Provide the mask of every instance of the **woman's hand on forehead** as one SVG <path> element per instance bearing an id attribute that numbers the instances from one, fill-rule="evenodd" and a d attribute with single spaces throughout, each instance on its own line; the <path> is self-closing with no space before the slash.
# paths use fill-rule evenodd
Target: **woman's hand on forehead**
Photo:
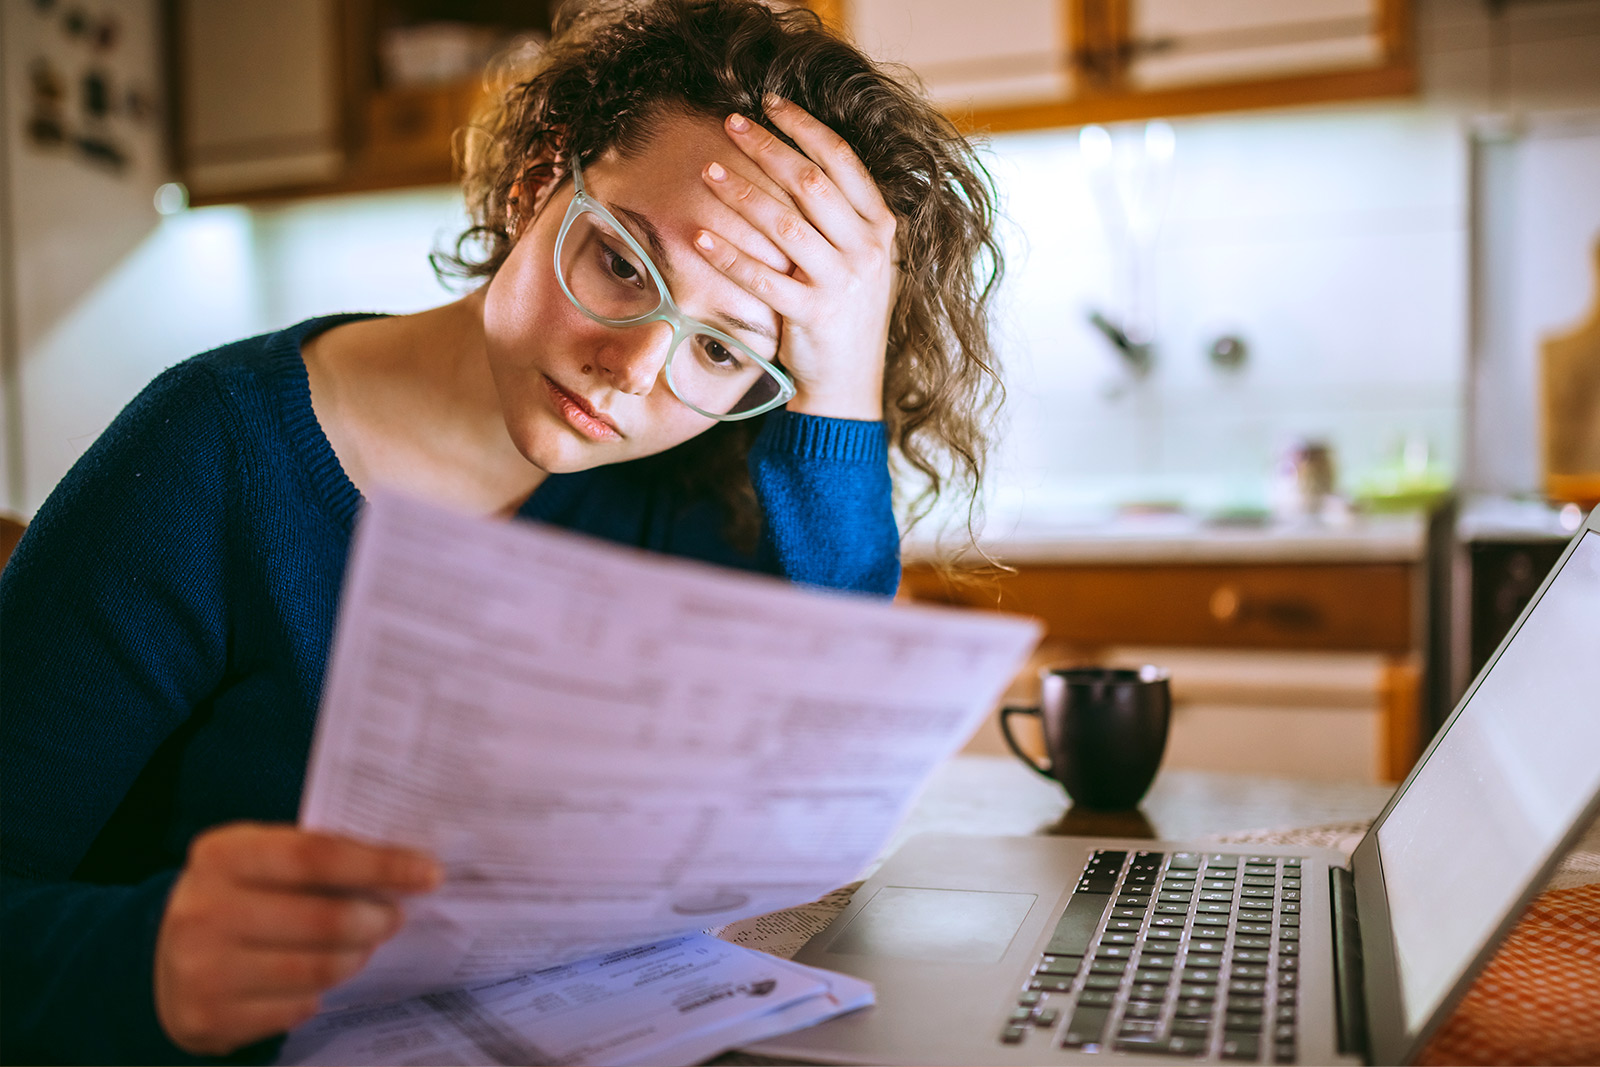
<path id="1" fill-rule="evenodd" d="M 882 418 L 882 386 L 890 314 L 896 279 L 895 250 L 896 221 L 863 163 L 843 138 L 797 105 L 770 97 L 766 107 L 770 121 L 801 148 L 797 151 L 771 132 L 740 115 L 729 116 L 724 125 L 736 149 L 755 163 L 776 189 L 739 175 L 734 169 L 714 161 L 703 170 L 703 178 L 719 198 L 788 257 L 795 267 L 785 275 L 723 235 L 703 229 L 694 244 L 712 266 L 773 309 L 784 321 L 778 358 L 795 379 L 797 394 L 788 409 L 812 414 L 864 419 Z"/>

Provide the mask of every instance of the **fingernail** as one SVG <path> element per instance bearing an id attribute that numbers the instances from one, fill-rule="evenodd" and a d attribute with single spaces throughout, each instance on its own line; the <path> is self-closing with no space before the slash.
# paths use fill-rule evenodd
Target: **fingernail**
<path id="1" fill-rule="evenodd" d="M 714 244 L 709 234 L 702 231 L 695 237 L 695 244 L 702 249 L 709 251 L 713 249 Z"/>
<path id="2" fill-rule="evenodd" d="M 727 120 L 727 124 L 730 129 L 739 132 L 743 132 L 749 128 L 749 122 L 743 115 L 736 113 L 732 113 Z"/>
<path id="3" fill-rule="evenodd" d="M 711 180 L 721 182 L 725 180 L 727 173 L 723 167 L 717 162 L 711 162 L 707 168 L 707 174 Z"/>
<path id="4" fill-rule="evenodd" d="M 764 106 L 768 112 L 778 111 L 788 106 L 789 102 L 784 98 L 776 94 L 770 93 L 764 97 Z"/>

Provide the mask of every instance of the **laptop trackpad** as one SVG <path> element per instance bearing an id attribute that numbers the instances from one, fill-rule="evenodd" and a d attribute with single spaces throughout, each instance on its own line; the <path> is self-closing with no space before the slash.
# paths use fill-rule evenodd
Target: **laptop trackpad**
<path id="1" fill-rule="evenodd" d="M 999 962 L 1037 897 L 1031 894 L 883 886 L 828 946 L 833 953 L 934 961 L 990 963 Z"/>

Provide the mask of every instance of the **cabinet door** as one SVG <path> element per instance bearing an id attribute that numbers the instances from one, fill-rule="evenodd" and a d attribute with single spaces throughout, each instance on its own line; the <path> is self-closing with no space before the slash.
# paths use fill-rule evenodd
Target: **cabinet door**
<path id="1" fill-rule="evenodd" d="M 178 73 L 176 145 L 180 170 L 193 195 L 201 198 L 330 181 L 339 176 L 344 158 L 340 126 L 338 16 L 333 0 L 183 0 L 176 5 L 174 40 Z"/>
<path id="2" fill-rule="evenodd" d="M 1131 89 L 1146 90 L 1379 67 L 1387 59 L 1387 17 L 1383 0 L 1171 0 L 1131 0 L 1128 82 Z"/>
<path id="3" fill-rule="evenodd" d="M 950 112 L 1000 105 L 1059 100 L 1072 94 L 1069 57 L 1072 53 L 1066 7 L 1062 0 L 988 0 L 982 4 L 964 0 L 849 0 L 843 6 L 844 16 L 857 43 L 875 59 L 908 66 L 922 81 L 930 96 Z"/>

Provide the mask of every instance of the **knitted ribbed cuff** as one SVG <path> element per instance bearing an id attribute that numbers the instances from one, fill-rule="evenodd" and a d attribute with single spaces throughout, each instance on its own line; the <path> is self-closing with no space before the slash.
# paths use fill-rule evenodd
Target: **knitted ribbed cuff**
<path id="1" fill-rule="evenodd" d="M 857 420 L 819 416 L 776 410 L 769 414 L 756 443 L 758 449 L 791 454 L 800 458 L 850 462 L 883 462 L 887 452 L 886 424 L 877 420 Z"/>

